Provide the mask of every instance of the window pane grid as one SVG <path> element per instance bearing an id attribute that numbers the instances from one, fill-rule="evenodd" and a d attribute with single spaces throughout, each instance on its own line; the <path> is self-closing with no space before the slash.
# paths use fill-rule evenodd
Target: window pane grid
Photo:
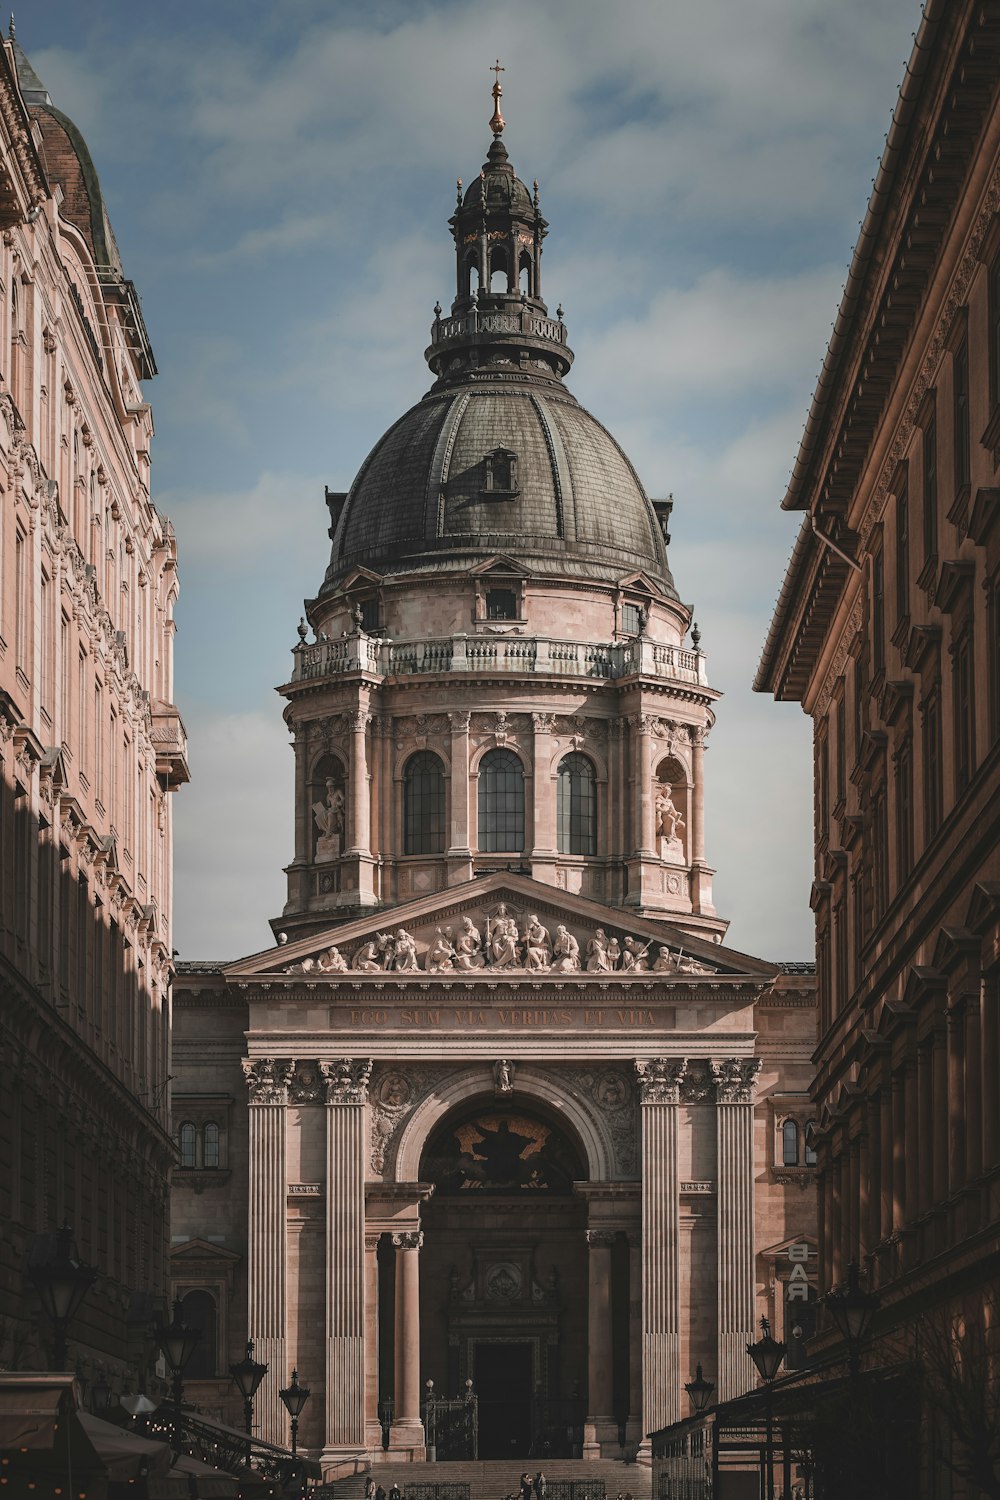
<path id="1" fill-rule="evenodd" d="M 430 752 L 420 752 L 408 761 L 404 775 L 404 848 L 406 854 L 440 854 L 445 849 L 445 794 L 443 770 L 440 760 Z"/>
<path id="2" fill-rule="evenodd" d="M 479 848 L 481 852 L 521 852 L 524 846 L 524 791 L 523 770 L 518 757 L 508 750 L 499 749 L 487 753 L 480 766 L 478 804 Z"/>
<path id="3" fill-rule="evenodd" d="M 575 753 L 564 758 L 559 766 L 557 788 L 557 843 L 559 852 L 574 855 L 591 855 L 596 853 L 596 797 L 593 767 L 585 756 Z"/>

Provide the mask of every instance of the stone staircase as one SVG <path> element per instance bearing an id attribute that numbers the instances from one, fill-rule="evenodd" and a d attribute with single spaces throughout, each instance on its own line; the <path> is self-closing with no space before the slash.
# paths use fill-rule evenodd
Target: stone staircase
<path id="1" fill-rule="evenodd" d="M 406 1500 L 416 1486 L 468 1486 L 468 1500 L 501 1500 L 508 1495 L 517 1496 L 521 1472 L 527 1470 L 533 1475 L 539 1466 L 537 1459 L 514 1462 L 494 1461 L 423 1463 L 377 1462 L 368 1473 L 388 1492 L 393 1483 L 398 1484 Z M 607 1459 L 598 1461 L 550 1460 L 544 1466 L 550 1494 L 558 1496 L 568 1482 L 579 1486 L 594 1484 L 596 1495 L 603 1481 L 605 1500 L 614 1500 L 617 1495 L 631 1495 L 632 1500 L 651 1500 L 651 1472 L 649 1467 Z M 367 1473 L 360 1472 L 334 1479 L 332 1489 L 337 1500 L 363 1500 Z M 585 1490 L 573 1491 L 576 1500 L 583 1500 Z"/>

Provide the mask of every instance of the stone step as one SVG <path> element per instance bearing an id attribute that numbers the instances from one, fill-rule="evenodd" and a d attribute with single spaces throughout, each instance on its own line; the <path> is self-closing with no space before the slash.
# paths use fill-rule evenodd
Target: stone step
<path id="1" fill-rule="evenodd" d="M 405 1499 L 408 1489 L 418 1485 L 469 1485 L 469 1500 L 502 1500 L 506 1495 L 518 1495 L 520 1474 L 527 1470 L 533 1475 L 538 1466 L 537 1461 L 511 1462 L 498 1460 L 425 1463 L 375 1462 L 370 1475 L 388 1492 L 393 1483 L 399 1486 Z M 549 1481 L 604 1482 L 606 1500 L 614 1500 L 617 1495 L 630 1495 L 633 1500 L 651 1500 L 651 1471 L 643 1466 L 616 1460 L 585 1461 L 577 1460 L 549 1460 L 543 1468 Z M 365 1476 L 357 1475 L 336 1484 L 337 1500 L 363 1500 Z"/>

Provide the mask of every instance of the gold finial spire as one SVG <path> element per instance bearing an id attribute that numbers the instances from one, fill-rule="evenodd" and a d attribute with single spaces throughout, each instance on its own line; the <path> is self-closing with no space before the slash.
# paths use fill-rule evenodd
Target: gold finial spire
<path id="1" fill-rule="evenodd" d="M 502 87 L 499 80 L 499 73 L 506 70 L 499 63 L 499 58 L 489 70 L 494 72 L 496 76 L 492 91 L 494 102 L 494 112 L 489 124 L 495 137 L 500 137 L 505 127 L 505 122 L 500 109 L 500 100 L 502 96 Z"/>

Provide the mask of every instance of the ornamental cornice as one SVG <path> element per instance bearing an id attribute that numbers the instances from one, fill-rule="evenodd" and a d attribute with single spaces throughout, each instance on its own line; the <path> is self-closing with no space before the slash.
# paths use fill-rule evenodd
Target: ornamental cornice
<path id="1" fill-rule="evenodd" d="M 249 1095 L 249 1102 L 253 1105 L 275 1104 L 282 1105 L 287 1102 L 289 1081 L 292 1076 L 295 1064 L 291 1059 L 240 1059 Z"/>
<path id="2" fill-rule="evenodd" d="M 328 1105 L 365 1104 L 368 1097 L 368 1084 L 373 1064 L 371 1059 L 342 1058 L 319 1063 L 319 1071 L 325 1083 L 325 1098 Z"/>
<path id="3" fill-rule="evenodd" d="M 680 1099 L 680 1087 L 684 1079 L 688 1061 L 684 1058 L 656 1058 L 645 1060 L 636 1060 L 634 1064 L 639 1086 L 642 1105 L 659 1104 L 677 1104 Z"/>
<path id="4" fill-rule="evenodd" d="M 710 1062 L 709 1066 L 715 1083 L 716 1099 L 719 1104 L 745 1104 L 754 1102 L 756 1082 L 762 1066 L 761 1058 L 732 1058 Z"/>

